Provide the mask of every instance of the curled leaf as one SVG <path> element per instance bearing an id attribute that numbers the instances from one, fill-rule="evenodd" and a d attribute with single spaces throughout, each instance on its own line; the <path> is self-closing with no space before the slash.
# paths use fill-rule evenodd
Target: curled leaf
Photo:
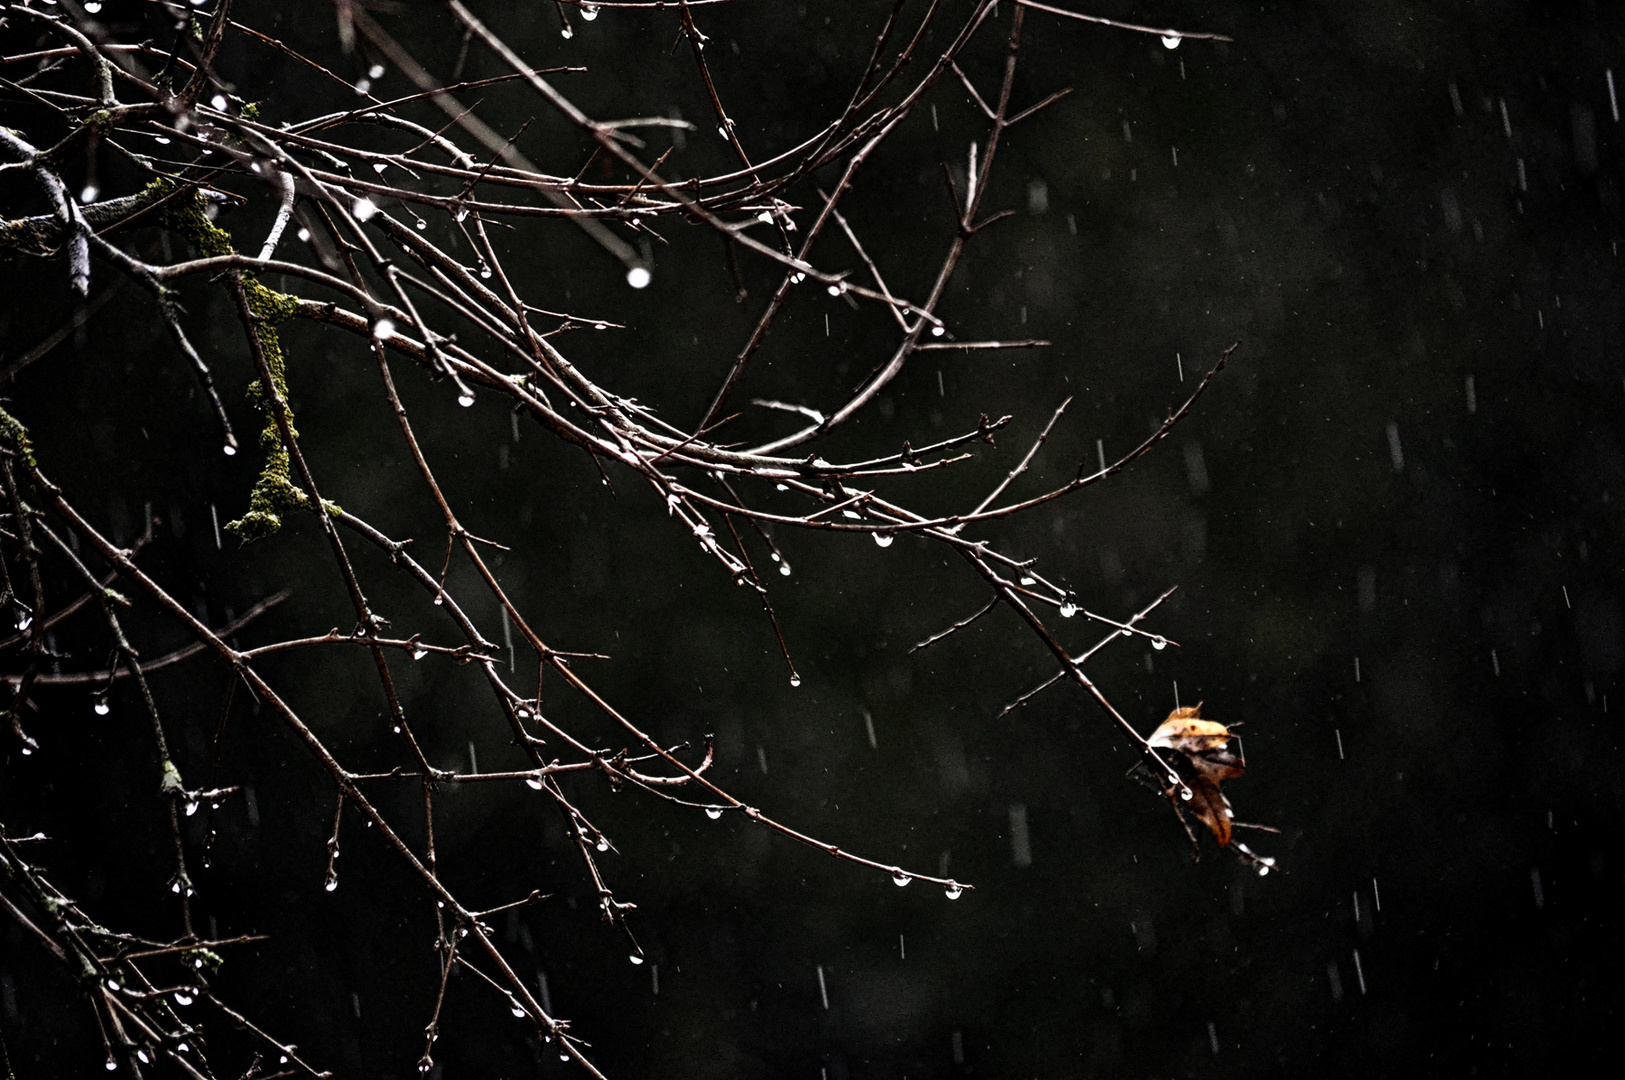
<path id="1" fill-rule="evenodd" d="M 1147 740 L 1154 749 L 1172 751 L 1164 757 L 1193 794 L 1187 806 L 1213 834 L 1221 846 L 1228 846 L 1231 841 L 1233 814 L 1230 804 L 1220 789 L 1220 781 L 1244 775 L 1245 759 L 1228 749 L 1232 734 L 1223 724 L 1201 719 L 1199 705 L 1174 710 Z"/>

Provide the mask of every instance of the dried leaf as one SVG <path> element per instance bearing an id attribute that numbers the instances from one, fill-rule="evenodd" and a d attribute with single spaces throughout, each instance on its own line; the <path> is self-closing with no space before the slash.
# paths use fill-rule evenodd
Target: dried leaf
<path id="1" fill-rule="evenodd" d="M 1221 846 L 1228 846 L 1231 840 L 1233 812 L 1219 785 L 1223 780 L 1243 775 L 1246 766 L 1243 758 L 1229 749 L 1231 734 L 1224 725 L 1200 718 L 1201 705 L 1174 710 L 1147 740 L 1154 749 L 1173 751 L 1166 758 L 1193 795 L 1187 806 L 1212 833 Z"/>

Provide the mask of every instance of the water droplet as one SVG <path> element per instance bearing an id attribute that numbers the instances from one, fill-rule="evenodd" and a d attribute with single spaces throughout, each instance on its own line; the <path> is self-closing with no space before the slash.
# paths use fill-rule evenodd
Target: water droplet
<path id="1" fill-rule="evenodd" d="M 188 993 L 177 991 L 173 996 L 176 1003 L 183 1006 L 188 1006 L 193 1003 L 194 997 Z"/>
<path id="2" fill-rule="evenodd" d="M 777 491 L 784 492 L 789 490 L 788 485 L 781 483 L 775 485 Z M 774 561 L 778 561 L 779 556 L 775 553 L 773 556 Z"/>
<path id="3" fill-rule="evenodd" d="M 311 235 L 308 229 L 302 227 L 298 230 L 297 235 L 298 239 L 302 242 L 309 242 Z"/>
<path id="4" fill-rule="evenodd" d="M 600 322 L 595 324 L 594 329 L 600 331 L 607 329 L 607 323 Z"/>
<path id="5" fill-rule="evenodd" d="M 482 265 L 479 276 L 483 279 L 490 279 L 493 275 L 491 268 L 487 265 Z"/>
<path id="6" fill-rule="evenodd" d="M 335 875 L 330 874 L 325 881 L 324 886 L 325 891 L 330 893 L 336 890 L 338 883 Z"/>
<path id="7" fill-rule="evenodd" d="M 1160 651 L 1166 648 L 1167 644 L 1167 640 L 1162 635 L 1157 635 L 1152 638 L 1151 643 L 1153 649 Z"/>
<path id="8" fill-rule="evenodd" d="M 374 63 L 369 69 L 368 76 L 375 80 L 383 77 L 386 72 L 385 67 L 381 64 Z"/>
<path id="9" fill-rule="evenodd" d="M 570 25 L 566 24 L 561 29 L 561 37 L 566 40 L 573 38 L 574 33 L 573 29 Z"/>
<path id="10" fill-rule="evenodd" d="M 374 170 L 377 174 L 382 175 L 388 167 L 388 162 L 375 162 L 373 165 Z"/>
<path id="11" fill-rule="evenodd" d="M 369 198 L 361 198 L 353 204 L 352 211 L 357 220 L 365 223 L 378 213 L 378 207 Z"/>
<path id="12" fill-rule="evenodd" d="M 231 444 L 225 444 L 223 447 L 223 453 L 227 456 L 235 456 L 237 452 L 237 447 Z"/>
<path id="13" fill-rule="evenodd" d="M 1077 612 L 1077 606 L 1069 601 L 1061 603 L 1059 610 L 1059 614 L 1064 618 L 1073 618 Z"/>
<path id="14" fill-rule="evenodd" d="M 27 746 L 22 746 L 21 752 L 23 756 L 31 756 L 33 752 L 32 748 Z"/>
<path id="15" fill-rule="evenodd" d="M 588 3 L 583 6 L 580 13 L 583 20 L 588 22 L 596 20 L 599 14 L 599 9 L 597 5 Z"/>
<path id="16" fill-rule="evenodd" d="M 105 699 L 99 698 L 95 700 L 93 708 L 96 715 L 101 716 L 109 715 L 110 707 Z"/>
<path id="17" fill-rule="evenodd" d="M 779 553 L 773 551 L 770 555 L 771 561 L 776 563 L 781 561 L 781 557 Z M 780 490 L 785 490 L 784 486 L 780 485 Z"/>
<path id="18" fill-rule="evenodd" d="M 138 1059 L 144 1064 L 150 1064 L 150 1058 L 144 1049 L 138 1049 L 137 1054 Z"/>
<path id="19" fill-rule="evenodd" d="M 948 900 L 956 900 L 963 894 L 963 887 L 955 882 L 950 882 L 945 889 L 945 895 Z"/>
<path id="20" fill-rule="evenodd" d="M 913 879 L 899 868 L 894 868 L 892 875 L 892 879 L 895 885 L 899 887 L 906 887 Z"/>
<path id="21" fill-rule="evenodd" d="M 894 534 L 883 532 L 877 532 L 872 534 L 875 544 L 881 548 L 887 548 L 891 546 L 895 538 Z"/>
<path id="22" fill-rule="evenodd" d="M 458 404 L 463 407 L 471 407 L 475 399 L 473 393 L 465 391 L 458 396 Z"/>
<path id="23" fill-rule="evenodd" d="M 832 297 L 839 297 L 843 291 L 840 284 L 830 284 L 827 289 L 828 294 Z"/>
<path id="24" fill-rule="evenodd" d="M 640 965 L 644 963 L 644 958 L 642 955 L 634 953 L 629 955 L 630 962 L 634 965 Z"/>
<path id="25" fill-rule="evenodd" d="M 791 277 L 792 284 L 798 284 L 805 280 L 805 274 L 801 272 L 796 272 Z"/>
<path id="26" fill-rule="evenodd" d="M 211 107 L 218 111 L 225 111 L 229 104 L 228 100 L 221 94 L 215 94 L 211 99 Z"/>
<path id="27" fill-rule="evenodd" d="M 1019 579 L 1022 586 L 1030 586 L 1035 584 L 1035 578 L 1029 575 L 1024 575 Z"/>
<path id="28" fill-rule="evenodd" d="M 634 289 L 642 290 L 651 282 L 651 274 L 648 269 L 640 266 L 631 268 L 627 273 L 626 278 L 628 285 Z"/>
<path id="29" fill-rule="evenodd" d="M 416 646 L 412 651 L 411 655 L 413 660 L 420 660 L 428 654 L 428 650 L 420 646 Z"/>
<path id="30" fill-rule="evenodd" d="M 1257 868 L 1257 872 L 1260 877 L 1267 876 L 1270 871 L 1270 867 L 1267 865 L 1261 865 Z"/>
<path id="31" fill-rule="evenodd" d="M 19 632 L 28 630 L 32 623 L 32 617 L 28 615 L 21 615 L 16 622 L 16 628 Z"/>
<path id="32" fill-rule="evenodd" d="M 793 674 L 790 679 L 790 684 L 792 688 L 799 688 L 802 683 L 801 677 L 797 674 Z"/>
<path id="33" fill-rule="evenodd" d="M 719 135 L 723 140 L 728 140 L 729 136 L 725 126 L 719 125 L 717 129 Z"/>
<path id="34" fill-rule="evenodd" d="M 1182 787 L 1180 791 L 1180 796 L 1183 801 L 1190 801 L 1193 797 L 1193 791 L 1188 787 Z"/>
<path id="35" fill-rule="evenodd" d="M 610 845 L 606 838 L 600 837 L 595 845 L 595 849 L 601 853 L 607 851 Z"/>
<path id="36" fill-rule="evenodd" d="M 357 94 L 364 96 L 368 94 L 371 88 L 371 80 L 366 78 L 360 78 L 354 85 L 354 89 Z"/>
<path id="37" fill-rule="evenodd" d="M 116 1071 L 118 1067 L 116 1060 L 110 1056 L 105 1063 L 106 1070 L 110 1072 Z"/>
<path id="38" fill-rule="evenodd" d="M 102 8 L 102 3 L 97 0 L 88 0 L 83 6 L 85 11 L 90 14 L 96 14 L 100 12 Z"/>
<path id="39" fill-rule="evenodd" d="M 707 817 L 714 821 L 720 819 L 723 812 L 721 808 L 713 807 L 708 807 L 705 811 Z"/>
<path id="40" fill-rule="evenodd" d="M 402 730 L 401 725 L 397 724 L 393 726 L 392 730 L 394 734 L 400 734 Z"/>
<path id="41" fill-rule="evenodd" d="M 855 511 L 847 509 L 843 511 L 843 516 L 850 519 L 857 520 L 861 520 L 861 515 Z"/>
<path id="42" fill-rule="evenodd" d="M 564 1062 L 568 1062 L 571 1058 L 567 1052 L 561 1050 L 559 1056 L 560 1060 Z"/>
<path id="43" fill-rule="evenodd" d="M 1167 49 L 1172 50 L 1178 48 L 1182 39 L 1181 35 L 1165 35 L 1161 37 L 1161 41 Z"/>
<path id="44" fill-rule="evenodd" d="M 517 1005 L 513 1005 L 510 1010 L 512 1015 L 517 1018 L 523 1018 L 526 1014 L 524 1009 Z"/>
<path id="45" fill-rule="evenodd" d="M 945 327 L 939 324 L 933 326 L 931 331 L 932 337 L 942 337 L 945 333 Z"/>
<path id="46" fill-rule="evenodd" d="M 444 601 L 444 595 L 438 592 L 433 599 L 433 604 L 436 606 L 441 606 Z"/>
<path id="47" fill-rule="evenodd" d="M 764 224 L 772 224 L 774 219 L 772 214 L 770 211 L 764 210 L 759 213 L 757 217 L 758 221 Z"/>
<path id="48" fill-rule="evenodd" d="M 394 332 L 395 327 L 391 319 L 381 318 L 374 325 L 372 329 L 372 338 L 382 341 L 390 337 Z"/>
<path id="49" fill-rule="evenodd" d="M 178 895 L 181 893 L 181 886 L 179 880 L 173 882 L 171 886 L 171 890 L 173 894 Z"/>
<path id="50" fill-rule="evenodd" d="M 177 1050 L 182 1053 L 190 1052 L 190 1048 L 188 1044 L 184 1042 L 182 1042 L 177 1045 Z"/>
<path id="51" fill-rule="evenodd" d="M 184 812 L 187 817 L 193 816 L 197 811 L 199 807 L 199 803 L 196 801 L 190 801 L 186 804 Z"/>
<path id="52" fill-rule="evenodd" d="M 80 193 L 79 200 L 81 204 L 88 204 L 94 202 L 99 194 L 99 188 L 94 184 L 87 184 Z"/>
<path id="53" fill-rule="evenodd" d="M 1126 637 L 1131 637 L 1133 634 L 1133 629 L 1124 626 L 1120 631 L 1121 636 Z"/>
<path id="54" fill-rule="evenodd" d="M 419 218 L 416 223 L 416 228 L 420 231 L 425 231 L 427 228 L 427 220 Z"/>
<path id="55" fill-rule="evenodd" d="M 786 562 L 780 565 L 780 572 L 782 576 L 790 576 L 792 572 L 790 567 Z"/>

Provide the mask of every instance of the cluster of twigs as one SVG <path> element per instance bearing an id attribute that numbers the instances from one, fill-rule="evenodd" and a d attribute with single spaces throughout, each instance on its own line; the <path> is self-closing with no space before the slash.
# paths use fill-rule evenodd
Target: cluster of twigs
<path id="1" fill-rule="evenodd" d="M 0 420 L 0 473 L 6 497 L 0 604 L 15 615 L 5 723 L 22 754 L 40 750 L 23 719 L 40 687 L 132 681 L 140 690 L 163 768 L 159 786 L 171 825 L 181 934 L 164 943 L 108 932 L 50 884 L 16 837 L 0 835 L 5 863 L 0 903 L 84 984 L 108 1045 L 109 1061 L 140 1071 L 162 1057 L 188 1076 L 214 1077 L 200 1033 L 175 1006 L 202 999 L 260 1038 L 276 1072 L 326 1075 L 212 995 L 206 960 L 235 941 L 205 941 L 194 932 L 183 818 L 234 793 L 235 787 L 188 788 L 170 754 L 166 722 L 146 675 L 202 652 L 213 656 L 299 739 L 333 782 L 338 808 L 328 845 L 330 889 L 345 806 L 360 814 L 415 875 L 435 912 L 441 979 L 419 1064 L 430 1070 L 449 976 L 463 969 L 590 1075 L 599 1075 L 567 1022 L 547 1012 L 501 952 L 485 920 L 538 894 L 489 911 L 467 906 L 437 869 L 433 812 L 439 787 L 474 782 L 528 783 L 557 805 L 605 919 L 623 932 L 635 964 L 642 953 L 598 862 L 610 842 L 558 784 L 561 773 L 588 772 L 715 818 L 726 812 L 899 881 L 931 882 L 953 899 L 971 886 L 876 860 L 808 835 L 733 796 L 712 779 L 709 741 L 699 761 L 659 742 L 577 671 L 581 657 L 545 641 L 507 593 L 481 539 L 463 526 L 395 385 L 398 361 L 450 386 L 462 404 L 492 393 L 604 469 L 625 470 L 661 501 L 679 535 L 697 542 L 723 573 L 759 596 L 794 683 L 799 683 L 753 543 L 787 571 L 768 526 L 859 534 L 882 546 L 909 532 L 952 550 L 988 587 L 988 605 L 916 647 L 932 644 L 1002 605 L 1016 613 L 1057 662 L 1055 677 L 1083 688 L 1130 742 L 1175 808 L 1191 791 L 1082 670 L 1086 660 L 1119 635 L 1164 641 L 1142 625 L 1168 594 L 1123 620 L 1084 610 L 1068 587 L 974 535 L 975 527 L 1032 509 L 1113 476 L 1164 438 L 1223 367 L 1229 350 L 1147 440 L 1113 463 L 1085 463 L 1060 487 L 1020 497 L 1011 494 L 1067 408 L 1063 401 L 1022 458 L 994 488 L 948 515 L 911 509 L 905 489 L 912 475 L 950 468 L 1013 421 L 987 417 L 959 436 L 850 463 L 823 445 L 924 350 L 1045 345 L 953 340 L 939 305 L 968 244 L 1007 213 L 985 211 L 992 170 L 1010 133 L 1066 92 L 1019 104 L 1013 94 L 1027 11 L 1172 36 L 1023 0 L 992 24 L 998 0 L 895 2 L 844 109 L 789 150 L 763 158 L 746 145 L 711 76 L 703 9 L 715 1 L 558 4 L 563 23 L 605 15 L 667 20 L 686 43 L 738 169 L 681 180 L 633 132 L 683 122 L 657 117 L 604 121 L 589 116 L 458 0 L 442 5 L 468 42 L 511 69 L 500 78 L 444 85 L 359 4 L 335 0 L 340 43 L 408 76 L 416 92 L 386 101 L 232 17 L 231 4 L 150 3 L 144 17 L 173 28 L 172 48 L 114 35 L 85 4 L 4 6 L 0 85 L 64 134 L 52 141 L 0 128 L 1 171 L 27 173 L 50 207 L 44 214 L 0 221 L 0 247 L 67 261 L 69 289 L 88 297 L 94 256 L 150 295 L 211 403 L 225 453 L 240 445 L 173 296 L 177 281 L 206 276 L 229 294 L 253 363 L 267 462 L 247 514 L 229 527 L 247 541 L 273 533 L 288 513 L 314 512 L 354 608 L 354 627 L 242 650 L 232 634 L 282 597 L 272 597 L 228 626 L 207 626 L 125 548 L 90 521 L 36 457 L 19 403 Z M 725 242 L 730 268 L 742 257 L 774 266 L 781 279 L 699 420 L 688 429 L 585 375 L 562 351 L 560 332 L 597 320 L 528 304 L 513 285 L 488 226 L 537 217 L 583 230 L 639 289 L 652 278 L 637 242 L 664 220 L 712 231 Z M 294 426 L 277 323 L 294 317 L 324 323 L 368 341 L 386 401 L 448 536 L 442 566 L 420 564 L 408 545 L 325 499 Z M 866 161 L 930 95 L 947 85 L 967 91 L 986 117 L 986 139 L 970 146 L 964 188 L 944 166 L 956 223 L 925 295 L 895 292 L 840 207 Z M 741 377 L 795 291 L 812 287 L 885 308 L 897 327 L 886 355 L 844 401 L 825 407 L 757 401 L 807 422 L 749 449 L 716 442 Z M 386 773 L 352 771 L 259 671 L 262 657 L 290 649 L 358 646 L 370 653 L 402 765 Z M 470 776 L 431 765 L 404 711 L 389 656 L 449 658 L 479 667 L 529 768 Z M 582 162 L 556 174 L 530 160 L 458 95 L 504 80 L 526 85 L 632 179 L 589 183 Z M 364 102 L 295 123 L 265 124 L 215 65 L 229 35 L 288 55 Z M 451 647 L 389 632 L 350 556 L 354 544 L 378 548 L 443 610 L 462 642 Z M 445 583 L 454 556 L 470 564 L 538 665 L 536 691 L 523 689 Z M 95 603 L 115 644 L 105 670 L 49 674 L 46 630 Z M 196 643 L 169 656 L 145 661 L 120 628 L 117 582 L 185 627 Z M 591 746 L 543 712 L 539 682 L 551 672 L 625 733 L 621 750 Z M 72 161 L 113 152 L 151 178 L 145 186 L 104 200 L 91 184 L 76 197 L 62 177 Z M 256 255 L 239 252 L 212 219 L 215 205 L 265 194 L 279 209 Z M 426 844 L 410 845 L 368 792 L 404 778 L 419 785 Z M 139 227 L 160 227 L 188 240 L 197 257 L 162 264 L 130 252 L 117 237 Z M 992 25 L 1004 27 L 1002 80 L 985 96 L 959 66 Z M 472 268 L 428 237 L 424 215 L 442 215 L 477 254 Z M 1049 615 L 1103 623 L 1106 635 L 1079 653 L 1065 645 Z M 864 269 L 848 274 L 819 242 L 837 230 Z M 345 137 L 358 129 L 382 130 L 398 148 L 368 151 Z M 834 166 L 840 179 L 803 211 L 813 172 Z M 46 582 L 71 579 L 85 595 L 65 605 L 47 595 Z M 320 297 L 274 292 L 258 279 L 275 272 Z M 148 972 L 178 959 L 183 983 Z M 54 342 L 8 364 L 8 381 Z M 296 221 L 301 253 L 286 255 Z M 926 55 L 928 33 L 948 44 Z"/>

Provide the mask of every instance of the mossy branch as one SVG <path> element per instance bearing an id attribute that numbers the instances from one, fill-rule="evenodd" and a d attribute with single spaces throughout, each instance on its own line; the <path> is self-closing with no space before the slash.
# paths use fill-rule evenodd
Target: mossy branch
<path id="1" fill-rule="evenodd" d="M 311 510 L 310 498 L 291 480 L 289 455 L 270 412 L 268 398 L 258 379 L 249 385 L 248 394 L 268 416 L 259 440 L 266 453 L 266 462 L 250 494 L 248 512 L 224 528 L 246 542 L 262 539 L 280 530 L 283 515 L 295 510 Z M 240 275 L 255 323 L 253 331 L 264 354 L 275 389 L 284 402 L 291 400 L 286 379 L 286 361 L 276 326 L 300 312 L 300 297 L 273 291 L 248 273 Z M 218 257 L 236 254 L 230 233 L 209 219 L 203 195 L 194 191 L 161 210 L 161 222 L 187 239 L 202 257 Z M 292 412 L 287 413 L 291 430 Z"/>
<path id="2" fill-rule="evenodd" d="M 28 431 L 25 426 L 4 408 L 0 406 L 0 438 L 17 452 L 31 468 L 37 465 Z"/>
<path id="3" fill-rule="evenodd" d="M 47 257 L 55 255 L 64 239 L 64 226 L 59 216 L 51 213 L 0 221 L 0 250 L 13 250 L 32 255 Z M 113 225 L 137 212 L 160 197 L 161 192 L 154 192 L 154 185 L 150 185 L 139 193 L 87 204 L 80 209 L 86 224 L 98 230 Z"/>

